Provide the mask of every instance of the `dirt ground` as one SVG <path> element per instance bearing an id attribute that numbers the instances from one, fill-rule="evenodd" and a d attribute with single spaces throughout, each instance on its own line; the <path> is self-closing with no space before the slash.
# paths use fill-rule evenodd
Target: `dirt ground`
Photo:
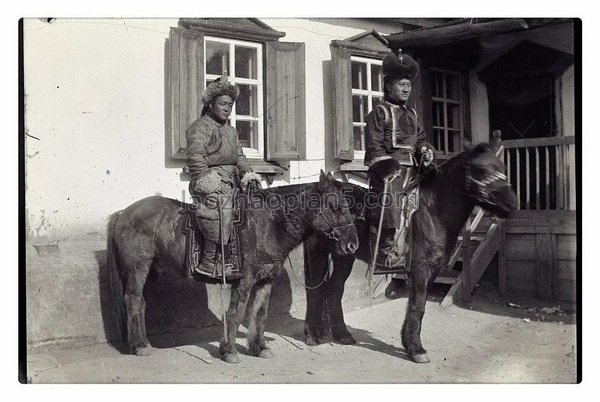
<path id="1" fill-rule="evenodd" d="M 310 347 L 303 342 L 303 317 L 290 315 L 273 317 L 267 323 L 267 338 L 275 355 L 273 359 L 261 359 L 247 355 L 245 347 L 245 328 L 241 327 L 238 337 L 238 349 L 241 353 L 242 363 L 235 365 L 226 364 L 218 358 L 218 340 L 222 332 L 222 327 L 213 327 L 193 333 L 155 336 L 150 339 L 155 349 L 152 356 L 138 357 L 121 353 L 112 345 L 102 344 L 75 349 L 30 353 L 27 358 L 28 377 L 31 383 L 573 383 L 577 381 L 577 335 L 575 312 L 567 306 L 541 303 L 526 297 L 501 298 L 491 286 L 481 285 L 477 290 L 473 301 L 467 306 L 451 306 L 443 310 L 439 304 L 444 288 L 430 295 L 423 324 L 422 339 L 432 361 L 427 364 L 415 364 L 408 359 L 402 347 L 399 334 L 407 303 L 406 296 L 390 301 L 381 295 L 368 307 L 356 302 L 345 303 L 347 325 L 358 344 L 349 346 L 339 344 L 327 339 L 321 345 Z"/>

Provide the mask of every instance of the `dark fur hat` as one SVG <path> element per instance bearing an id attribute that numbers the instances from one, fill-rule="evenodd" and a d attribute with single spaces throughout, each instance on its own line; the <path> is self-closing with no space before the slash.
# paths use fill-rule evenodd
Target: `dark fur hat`
<path id="1" fill-rule="evenodd" d="M 407 54 L 403 54 L 401 50 L 399 50 L 395 53 L 391 51 L 383 60 L 382 70 L 385 77 L 396 78 L 407 78 L 411 80 L 417 76 L 419 72 L 419 67 L 416 61 L 412 57 Z"/>
<path id="2" fill-rule="evenodd" d="M 230 96 L 235 103 L 238 97 L 240 92 L 238 87 L 228 82 L 227 74 L 223 74 L 221 78 L 210 83 L 203 94 L 201 99 L 204 105 L 208 105 L 215 98 L 219 96 L 226 95 Z"/>

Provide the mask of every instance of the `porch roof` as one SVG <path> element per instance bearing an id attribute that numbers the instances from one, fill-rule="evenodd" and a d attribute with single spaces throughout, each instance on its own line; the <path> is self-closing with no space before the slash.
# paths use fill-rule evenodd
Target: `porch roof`
<path id="1" fill-rule="evenodd" d="M 433 27 L 424 27 L 419 29 L 392 34 L 386 37 L 389 43 L 389 47 L 393 49 L 406 48 L 417 49 L 427 48 L 449 44 L 487 36 L 497 35 L 526 30 L 543 26 L 564 22 L 564 19 L 523 19 L 519 18 L 491 19 L 471 18 L 469 19 L 461 19 Z"/>

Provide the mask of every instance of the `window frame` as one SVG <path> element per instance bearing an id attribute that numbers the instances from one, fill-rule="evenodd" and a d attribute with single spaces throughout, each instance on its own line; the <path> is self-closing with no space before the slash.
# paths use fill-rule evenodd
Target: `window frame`
<path id="1" fill-rule="evenodd" d="M 180 18 L 176 27 L 171 27 L 164 46 L 165 74 L 165 167 L 183 167 L 181 180 L 189 180 L 186 163 L 186 130 L 192 122 L 200 117 L 202 107 L 201 96 L 207 81 L 205 74 L 205 36 L 242 42 L 258 43 L 261 47 L 262 73 L 262 90 L 258 91 L 261 97 L 263 123 L 258 125 L 263 132 L 263 140 L 258 142 L 262 149 L 262 156 L 254 158 L 249 155 L 248 159 L 255 172 L 265 175 L 283 174 L 287 169 L 281 164 L 291 160 L 302 160 L 306 158 L 306 129 L 305 108 L 306 100 L 304 80 L 305 70 L 305 48 L 302 42 L 279 42 L 286 34 L 272 28 L 257 18 Z M 294 99 L 287 105 L 292 112 L 278 104 L 277 100 L 282 98 L 287 93 L 296 93 Z M 286 79 L 276 67 L 282 63 L 288 66 Z"/>
<path id="2" fill-rule="evenodd" d="M 452 155 L 461 152 L 462 148 L 462 140 L 466 133 L 465 114 L 465 104 L 466 100 L 464 95 L 463 84 L 463 73 L 453 70 L 435 67 L 430 67 L 429 72 L 430 97 L 429 101 L 431 116 L 431 137 L 434 147 L 437 135 L 435 130 L 443 130 L 445 149 L 440 149 L 436 148 L 436 152 L 445 155 Z M 459 129 L 448 127 L 448 104 L 454 105 L 458 105 Z M 448 75 L 453 76 L 458 80 L 457 90 L 458 100 L 451 99 L 447 97 L 447 89 L 446 80 Z M 434 96 L 431 84 L 434 73 L 442 74 L 443 80 L 442 86 L 443 92 L 442 96 Z M 435 126 L 433 117 L 434 113 L 433 108 L 434 102 L 442 103 L 443 109 L 443 126 Z M 453 132 L 454 151 L 450 152 L 449 149 L 450 132 Z"/>
<path id="3" fill-rule="evenodd" d="M 352 95 L 351 58 L 359 57 L 382 61 L 390 51 L 387 40 L 375 30 L 369 30 L 343 40 L 334 40 L 330 42 L 332 74 L 332 130 L 334 138 L 334 157 L 340 161 L 340 169 L 348 171 L 366 171 L 368 167 L 364 165 L 364 151 L 354 151 L 354 130 L 352 110 Z"/>
<path id="4" fill-rule="evenodd" d="M 257 132 L 257 148 L 243 147 L 244 154 L 249 158 L 254 159 L 264 159 L 264 145 L 265 141 L 264 118 L 264 98 L 263 49 L 264 45 L 262 43 L 222 37 L 211 35 L 204 35 L 204 75 L 203 92 L 206 88 L 206 83 L 218 79 L 220 75 L 206 73 L 207 63 L 207 41 L 216 42 L 229 45 L 229 64 L 231 71 L 227 71 L 229 82 L 234 85 L 243 84 L 256 86 L 257 90 L 257 117 L 242 115 L 238 116 L 236 107 L 237 101 L 234 105 L 230 117 L 230 124 L 235 128 L 238 121 L 247 121 L 256 122 Z M 248 47 L 256 49 L 257 64 L 256 79 L 236 77 L 235 64 L 235 46 Z"/>

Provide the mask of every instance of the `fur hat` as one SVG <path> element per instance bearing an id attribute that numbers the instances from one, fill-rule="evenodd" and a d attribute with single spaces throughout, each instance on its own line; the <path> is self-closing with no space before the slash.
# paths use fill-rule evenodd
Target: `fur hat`
<path id="1" fill-rule="evenodd" d="M 407 54 L 403 54 L 400 48 L 396 53 L 390 52 L 383 60 L 382 70 L 385 77 L 396 78 L 407 78 L 411 80 L 417 76 L 419 72 L 419 67 L 416 61 L 412 57 Z"/>
<path id="2" fill-rule="evenodd" d="M 202 102 L 206 105 L 210 104 L 213 100 L 215 98 L 219 96 L 226 95 L 230 96 L 233 100 L 235 102 L 239 95 L 240 91 L 238 87 L 228 82 L 228 78 L 226 73 L 224 73 L 221 78 L 214 81 L 208 85 L 205 91 L 202 96 Z"/>

